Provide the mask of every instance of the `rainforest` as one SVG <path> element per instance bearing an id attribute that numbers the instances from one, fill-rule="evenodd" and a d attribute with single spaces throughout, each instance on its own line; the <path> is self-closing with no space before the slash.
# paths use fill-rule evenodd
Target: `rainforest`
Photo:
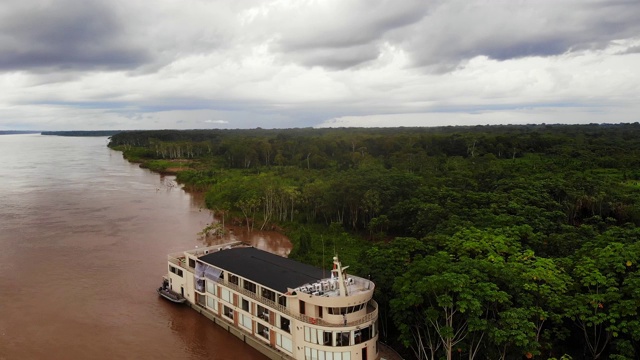
<path id="1" fill-rule="evenodd" d="M 375 282 L 381 339 L 409 358 L 422 359 L 571 359 L 636 359 L 640 353 L 640 160 L 640 123 L 627 124 L 551 125 L 517 125 L 423 128 L 379 128 L 126 131 L 111 136 L 109 147 L 122 151 L 125 158 L 157 172 L 175 174 L 188 190 L 206 193 L 206 205 L 222 219 L 252 229 L 276 229 L 288 235 L 295 247 L 289 257 L 328 269 L 334 252 L 352 271 Z"/>

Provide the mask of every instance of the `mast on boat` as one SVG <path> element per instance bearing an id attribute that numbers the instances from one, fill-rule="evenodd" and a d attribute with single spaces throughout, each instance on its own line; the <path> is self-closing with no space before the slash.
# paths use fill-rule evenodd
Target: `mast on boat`
<path id="1" fill-rule="evenodd" d="M 336 280 L 338 283 L 338 296 L 349 296 L 347 282 L 347 275 L 346 270 L 349 266 L 342 267 L 341 263 L 338 258 L 337 253 L 333 258 L 333 269 L 331 275 L 332 280 Z"/>

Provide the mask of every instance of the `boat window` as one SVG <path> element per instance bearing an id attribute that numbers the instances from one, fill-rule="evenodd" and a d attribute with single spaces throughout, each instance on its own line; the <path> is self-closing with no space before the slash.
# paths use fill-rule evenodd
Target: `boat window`
<path id="1" fill-rule="evenodd" d="M 195 294 L 196 296 L 196 303 L 201 306 L 203 307 L 206 306 L 206 296 L 204 295 L 199 294 Z"/>
<path id="2" fill-rule="evenodd" d="M 350 332 L 338 332 L 336 338 L 336 346 L 349 346 L 350 334 Z"/>
<path id="3" fill-rule="evenodd" d="M 290 353 L 294 352 L 293 351 L 293 344 L 290 338 L 277 333 L 277 338 L 276 342 L 278 346 L 287 351 Z M 330 359 L 325 359 L 328 360 Z"/>
<path id="4" fill-rule="evenodd" d="M 287 305 L 287 298 L 283 295 L 282 295 L 278 297 L 278 304 L 279 304 L 286 307 Z"/>
<path id="5" fill-rule="evenodd" d="M 196 279 L 195 284 L 196 291 L 200 292 L 204 292 L 205 286 L 205 280 L 203 279 Z"/>
<path id="6" fill-rule="evenodd" d="M 224 316 L 225 316 L 230 319 L 233 319 L 233 310 L 230 308 L 226 306 L 223 306 L 223 312 Z"/>
<path id="7" fill-rule="evenodd" d="M 275 292 L 265 288 L 264 289 L 263 287 L 261 292 L 263 297 L 270 300 L 275 302 Z"/>
<path id="8" fill-rule="evenodd" d="M 348 314 L 362 310 L 366 305 L 366 303 L 365 303 L 354 306 L 338 308 L 334 307 L 335 308 L 327 308 L 330 315 L 333 315 Z"/>
<path id="9" fill-rule="evenodd" d="M 372 337 L 372 326 L 369 326 L 361 330 L 362 342 L 370 340 Z"/>
<path id="10" fill-rule="evenodd" d="M 257 305 L 257 313 L 256 315 L 260 318 L 265 321 L 269 321 L 269 310 L 266 308 L 260 305 Z"/>
<path id="11" fill-rule="evenodd" d="M 239 285 L 239 281 L 238 277 L 232 274 L 230 274 L 228 275 L 229 279 L 229 282 L 236 285 Z"/>
<path id="12" fill-rule="evenodd" d="M 257 326 L 257 334 L 265 338 L 265 339 L 269 339 L 269 331 L 268 327 L 260 323 L 258 323 Z"/>
<path id="13" fill-rule="evenodd" d="M 207 307 L 211 308 L 212 309 L 217 310 L 217 304 L 215 299 L 211 297 L 207 297 Z"/>
<path id="14" fill-rule="evenodd" d="M 248 330 L 251 331 L 252 331 L 253 327 L 253 322 L 251 316 L 241 314 L 241 320 L 239 323 Z"/>
<path id="15" fill-rule="evenodd" d="M 249 301 L 246 299 L 242 298 L 242 309 L 245 311 L 250 312 L 249 307 Z"/>
<path id="16" fill-rule="evenodd" d="M 231 303 L 232 302 L 231 295 L 230 291 L 228 289 L 222 288 L 222 294 L 221 298 L 225 301 L 229 303 Z"/>
<path id="17" fill-rule="evenodd" d="M 170 266 L 170 272 L 175 274 L 181 277 L 183 277 L 183 271 L 180 269 L 176 268 L 172 266 Z"/>
<path id="18" fill-rule="evenodd" d="M 323 345 L 328 346 L 333 346 L 333 333 L 329 331 L 325 331 L 324 334 L 323 341 Z"/>
<path id="19" fill-rule="evenodd" d="M 290 320 L 286 318 L 282 317 L 280 317 L 280 328 L 288 333 L 290 333 Z"/>
<path id="20" fill-rule="evenodd" d="M 301 300 L 299 300 L 299 305 L 300 311 L 299 309 L 300 314 L 304 315 L 305 313 L 305 302 Z"/>
<path id="21" fill-rule="evenodd" d="M 256 284 L 252 282 L 247 280 L 243 280 L 243 288 L 253 293 L 256 293 Z"/>
<path id="22" fill-rule="evenodd" d="M 322 330 L 310 328 L 310 342 L 315 344 L 319 344 L 322 339 Z"/>
<path id="23" fill-rule="evenodd" d="M 333 332 L 327 332 L 323 331 L 325 330 L 317 329 L 317 344 L 322 345 L 324 345 L 326 340 L 326 333 L 330 333 L 331 334 Z"/>
<path id="24" fill-rule="evenodd" d="M 211 281 L 207 281 L 207 292 L 208 292 L 214 295 L 217 295 L 217 288 L 216 283 Z"/>
<path id="25" fill-rule="evenodd" d="M 320 360 L 350 360 L 350 352 L 332 352 L 314 349 L 305 347 L 305 359 Z M 342 356 L 346 353 L 347 355 Z"/>
<path id="26" fill-rule="evenodd" d="M 362 336 L 361 331 L 355 331 L 354 334 L 354 344 L 360 344 L 362 341 Z"/>

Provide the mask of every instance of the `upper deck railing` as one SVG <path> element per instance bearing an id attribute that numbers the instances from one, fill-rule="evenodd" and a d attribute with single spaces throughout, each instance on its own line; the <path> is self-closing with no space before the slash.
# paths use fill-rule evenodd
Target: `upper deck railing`
<path id="1" fill-rule="evenodd" d="M 373 299 L 369 300 L 366 315 L 358 319 L 352 321 L 348 321 L 346 325 L 343 323 L 332 323 L 305 315 L 291 312 L 287 307 L 260 296 L 239 286 L 222 279 L 218 279 L 216 282 L 220 283 L 220 284 L 269 307 L 305 323 L 327 327 L 344 327 L 361 325 L 377 318 L 378 310 L 378 305 Z"/>
<path id="2" fill-rule="evenodd" d="M 172 256 L 168 256 L 168 261 L 173 264 L 184 268 L 186 265 L 184 261 L 184 257 L 182 260 L 178 258 Z"/>

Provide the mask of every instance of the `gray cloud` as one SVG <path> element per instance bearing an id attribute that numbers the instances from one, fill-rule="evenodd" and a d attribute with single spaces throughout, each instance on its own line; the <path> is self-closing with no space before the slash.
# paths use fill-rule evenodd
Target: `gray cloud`
<path id="1" fill-rule="evenodd" d="M 640 2 L 633 0 L 548 0 L 526 1 L 498 0 L 489 2 L 473 0 L 369 0 L 279 3 L 266 5 L 267 10 L 240 30 L 233 16 L 245 8 L 240 5 L 190 3 L 177 10 L 161 2 L 157 4 L 119 4 L 97 0 L 80 1 L 62 0 L 54 2 L 35 0 L 27 2 L 10 1 L 0 6 L 0 70 L 102 70 L 137 69 L 144 73 L 154 72 L 176 60 L 194 54 L 208 54 L 215 50 L 240 44 L 256 45 L 271 37 L 269 50 L 277 54 L 281 60 L 309 67 L 318 66 L 334 70 L 350 69 L 378 59 L 385 45 L 390 45 L 405 52 L 416 67 L 428 66 L 433 70 L 448 71 L 476 56 L 505 60 L 530 56 L 551 56 L 579 50 L 605 48 L 612 41 L 640 35 Z"/>
<path id="2" fill-rule="evenodd" d="M 640 45 L 638 46 L 636 46 L 630 47 L 624 51 L 619 54 L 633 54 L 640 53 Z"/>
<path id="3" fill-rule="evenodd" d="M 118 19 L 118 14 L 102 2 L 90 1 L 43 1 L 3 4 L 0 16 L 0 69 L 9 70 L 26 69 L 30 70 L 47 69 L 81 70 L 88 69 L 117 69 L 134 67 L 148 60 L 147 52 L 128 43 L 124 25 Z"/>
<path id="4" fill-rule="evenodd" d="M 301 49 L 289 54 L 289 58 L 300 64 L 307 66 L 320 66 L 335 70 L 351 68 L 377 58 L 379 54 L 378 46 L 374 44 L 366 44 L 340 48 L 339 50 L 324 48 L 319 48 Z"/>
<path id="5" fill-rule="evenodd" d="M 640 32 L 640 2 L 633 0 L 572 0 L 554 1 L 548 0 L 526 1 L 501 0 L 491 1 L 458 0 L 438 1 L 407 1 L 370 1 L 336 2 L 332 7 L 317 3 L 307 6 L 268 13 L 269 24 L 266 29 L 278 34 L 272 48 L 287 59 L 306 66 L 321 66 L 331 69 L 347 69 L 378 58 L 382 44 L 389 44 L 405 51 L 416 66 L 428 66 L 438 69 L 452 70 L 465 61 L 477 56 L 486 56 L 492 59 L 505 60 L 533 56 L 552 56 L 574 51 L 606 48 L 612 41 L 638 36 Z"/>
<path id="6" fill-rule="evenodd" d="M 615 40 L 637 36 L 640 32 L 640 4 L 636 1 L 601 1 L 597 0 L 577 1 L 543 1 L 532 2 L 496 1 L 488 3 L 461 1 L 450 1 L 435 10 L 418 24 L 405 32 L 395 34 L 395 40 L 403 44 L 403 48 L 411 54 L 416 65 L 423 66 L 455 64 L 477 56 L 485 56 L 498 60 L 505 60 L 530 56 L 552 56 L 579 50 L 604 48 Z"/>
<path id="7" fill-rule="evenodd" d="M 338 1 L 331 8 L 321 3 L 317 3 L 299 10 L 270 15 L 270 21 L 276 25 L 274 30 L 279 36 L 275 45 L 275 49 L 301 64 L 309 66 L 322 66 L 334 69 L 346 69 L 377 58 L 380 53 L 379 48 L 383 41 L 387 32 L 413 24 L 423 18 L 431 5 L 427 1 L 417 0 L 389 0 L 361 1 Z"/>
<path id="8" fill-rule="evenodd" d="M 376 1 L 362 1 L 338 2 L 336 7 L 329 10 L 321 6 L 306 8 L 304 13 L 285 25 L 286 32 L 282 34 L 280 42 L 283 50 L 301 50 L 313 48 L 330 48 L 334 49 L 347 48 L 370 43 L 379 40 L 387 31 L 409 25 L 418 21 L 424 16 L 428 8 L 428 2 L 417 0 L 392 1 L 388 0 Z"/>

